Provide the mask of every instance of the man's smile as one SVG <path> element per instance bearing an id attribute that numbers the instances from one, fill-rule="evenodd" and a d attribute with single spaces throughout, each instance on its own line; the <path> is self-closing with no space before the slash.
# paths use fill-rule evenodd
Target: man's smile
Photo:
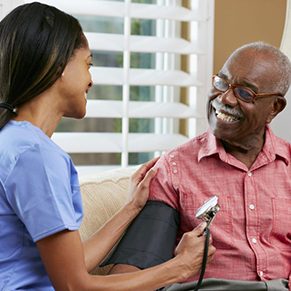
<path id="1" fill-rule="evenodd" d="M 228 107 L 224 105 L 217 101 L 217 99 L 214 99 L 211 104 L 214 112 L 217 119 L 221 120 L 224 122 L 231 123 L 236 122 L 242 119 L 243 116 L 241 112 L 240 112 L 236 109 Z"/>

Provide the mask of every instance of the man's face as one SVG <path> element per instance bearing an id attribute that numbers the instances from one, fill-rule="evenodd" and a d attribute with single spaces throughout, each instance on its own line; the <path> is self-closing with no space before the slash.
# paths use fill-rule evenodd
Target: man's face
<path id="1" fill-rule="evenodd" d="M 252 102 L 248 103 L 236 98 L 232 89 L 223 93 L 212 87 L 209 97 L 208 104 L 208 119 L 211 130 L 215 136 L 231 145 L 247 149 L 255 145 L 258 141 L 262 141 L 264 137 L 265 125 L 272 120 L 273 105 L 276 97 L 272 96 L 265 98 L 257 99 Z M 236 54 L 228 59 L 221 70 L 218 75 L 226 80 L 231 84 L 241 85 L 251 89 L 256 93 L 274 92 L 276 81 L 279 77 L 277 71 L 276 64 L 272 60 L 272 56 L 260 53 L 250 49 Z"/>

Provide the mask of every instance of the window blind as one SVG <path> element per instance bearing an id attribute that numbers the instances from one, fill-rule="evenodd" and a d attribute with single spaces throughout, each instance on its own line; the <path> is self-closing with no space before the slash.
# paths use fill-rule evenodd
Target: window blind
<path id="1" fill-rule="evenodd" d="M 134 153 L 149 153 L 156 155 L 187 141 L 191 137 L 205 130 L 205 103 L 212 71 L 214 0 L 175 1 L 171 0 L 158 0 L 154 1 L 146 0 L 103 1 L 91 0 L 74 1 L 66 0 L 48 0 L 43 2 L 57 7 L 78 18 L 85 32 L 91 50 L 99 55 L 99 64 L 95 64 L 91 71 L 95 89 L 88 97 L 86 120 L 91 123 L 104 125 L 102 130 L 72 130 L 70 126 L 53 134 L 52 139 L 70 154 L 119 154 L 117 161 L 111 167 L 121 166 L 125 167 L 131 164 L 129 154 Z M 97 170 L 98 165 L 77 165 L 80 172 L 85 173 Z M 151 125 L 147 129 L 138 130 L 130 128 L 132 123 Z M 107 123 L 119 123 L 119 128 L 110 128 L 106 131 Z M 144 98 L 140 98 L 140 90 L 151 92 Z M 186 121 L 182 134 L 179 127 L 181 119 Z M 94 19 L 99 21 L 94 27 L 87 22 Z M 140 28 L 150 26 L 151 33 Z M 150 65 L 145 65 L 141 62 L 148 58 Z M 112 56 L 120 62 L 110 63 Z M 107 89 L 99 94 L 100 88 Z M 101 168 L 108 166 L 105 161 Z M 185 94 L 182 99 L 182 90 Z M 134 64 L 136 58 L 138 65 Z M 187 61 L 184 65 L 182 59 Z M 116 89 L 110 91 L 111 87 Z M 21 1 L 26 3 L 31 1 Z M 109 31 L 111 25 L 113 29 Z M 152 157 L 148 155 L 146 159 Z"/>

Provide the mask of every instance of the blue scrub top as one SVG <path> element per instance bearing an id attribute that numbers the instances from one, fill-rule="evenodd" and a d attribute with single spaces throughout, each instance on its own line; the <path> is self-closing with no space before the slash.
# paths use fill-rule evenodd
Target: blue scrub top
<path id="1" fill-rule="evenodd" d="M 77 230 L 81 224 L 82 216 L 82 207 L 79 183 L 76 170 L 69 156 L 61 149 L 37 127 L 28 122 L 10 121 L 0 132 L 0 290 L 54 290 L 44 268 L 35 242 L 41 239 L 66 229 L 71 230 Z"/>

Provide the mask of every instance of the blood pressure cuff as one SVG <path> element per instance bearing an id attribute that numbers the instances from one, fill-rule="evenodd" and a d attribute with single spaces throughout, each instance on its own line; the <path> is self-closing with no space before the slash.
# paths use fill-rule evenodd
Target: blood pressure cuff
<path id="1" fill-rule="evenodd" d="M 126 264 L 135 266 L 141 269 L 147 268 L 156 265 L 160 264 L 172 258 L 175 246 L 177 233 L 180 219 L 178 211 L 164 203 L 159 201 L 148 201 L 143 209 L 129 227 L 113 253 L 103 262 L 101 266 L 104 266 L 108 264 Z"/>

